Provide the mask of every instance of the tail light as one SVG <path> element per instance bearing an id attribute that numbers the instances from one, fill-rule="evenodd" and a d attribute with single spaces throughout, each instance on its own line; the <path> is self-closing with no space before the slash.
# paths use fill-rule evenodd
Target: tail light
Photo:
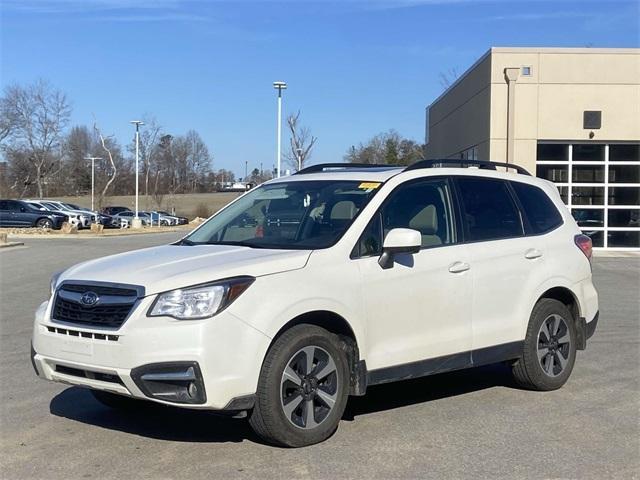
<path id="1" fill-rule="evenodd" d="M 582 251 L 589 261 L 591 261 L 593 252 L 592 241 L 589 236 L 583 234 L 579 234 L 574 237 L 574 241 L 577 247 Z"/>

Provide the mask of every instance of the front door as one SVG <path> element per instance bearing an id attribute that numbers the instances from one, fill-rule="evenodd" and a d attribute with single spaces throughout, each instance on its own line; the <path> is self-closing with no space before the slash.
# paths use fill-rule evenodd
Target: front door
<path id="1" fill-rule="evenodd" d="M 389 367 L 396 367 L 390 376 L 396 378 L 461 368 L 469 365 L 472 333 L 471 316 L 471 275 L 466 245 L 458 244 L 454 225 L 450 184 L 445 178 L 431 178 L 408 181 L 394 190 L 367 227 L 354 251 L 354 256 L 360 271 L 367 322 L 367 345 L 366 360 L 368 370 L 373 371 Z M 393 267 L 384 270 L 378 263 L 384 236 L 393 228 L 407 228 L 418 230 L 422 236 L 422 248 L 419 253 L 397 255 Z M 375 381 L 385 381 L 382 376 Z"/>

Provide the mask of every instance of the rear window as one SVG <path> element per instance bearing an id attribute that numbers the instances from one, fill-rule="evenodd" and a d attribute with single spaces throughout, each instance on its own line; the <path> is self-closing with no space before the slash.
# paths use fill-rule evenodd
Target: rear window
<path id="1" fill-rule="evenodd" d="M 542 234 L 550 231 L 556 228 L 562 224 L 562 217 L 551 200 L 543 190 L 534 186 L 518 182 L 510 182 L 523 208 L 529 224 L 528 226 L 532 231 L 526 233 L 537 234 Z"/>
<path id="2" fill-rule="evenodd" d="M 466 240 L 470 242 L 496 240 L 524 236 L 520 215 L 505 181 L 482 178 L 463 177 L 458 179 L 457 182 L 464 214 L 464 220 L 466 231 Z"/>

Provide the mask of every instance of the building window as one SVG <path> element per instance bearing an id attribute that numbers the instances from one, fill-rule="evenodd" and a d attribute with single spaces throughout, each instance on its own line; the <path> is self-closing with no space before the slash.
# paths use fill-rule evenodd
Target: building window
<path id="1" fill-rule="evenodd" d="M 531 76 L 531 66 L 523 66 L 521 70 L 523 76 Z"/>
<path id="2" fill-rule="evenodd" d="M 640 250 L 640 143 L 614 144 L 539 142 L 537 148 L 537 176 L 555 183 L 562 199 L 567 205 L 583 232 L 591 237 L 594 247 L 607 248 Z"/>
<path id="3" fill-rule="evenodd" d="M 467 160 L 478 160 L 478 150 L 477 146 L 475 146 L 461 152 L 460 153 L 460 159 Z"/>

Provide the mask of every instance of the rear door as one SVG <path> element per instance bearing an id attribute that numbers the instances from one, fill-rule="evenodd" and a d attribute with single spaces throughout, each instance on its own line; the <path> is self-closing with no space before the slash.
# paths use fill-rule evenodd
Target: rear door
<path id="1" fill-rule="evenodd" d="M 30 214 L 30 210 L 24 205 L 20 202 L 13 200 L 7 200 L 9 217 L 9 222 L 8 226 L 13 226 L 17 227 L 24 226 L 31 226 L 33 221 Z"/>
<path id="2" fill-rule="evenodd" d="M 483 177 L 470 177 L 462 176 L 457 178 L 456 185 L 461 207 L 465 233 L 465 241 L 469 247 L 473 274 L 473 295 L 472 318 L 474 361 L 483 354 L 477 350 L 502 344 L 502 350 L 510 348 L 517 350 L 521 346 L 514 343 L 524 339 L 532 294 L 547 276 L 544 239 L 540 236 L 525 236 L 525 222 L 513 190 L 506 180 Z"/>

